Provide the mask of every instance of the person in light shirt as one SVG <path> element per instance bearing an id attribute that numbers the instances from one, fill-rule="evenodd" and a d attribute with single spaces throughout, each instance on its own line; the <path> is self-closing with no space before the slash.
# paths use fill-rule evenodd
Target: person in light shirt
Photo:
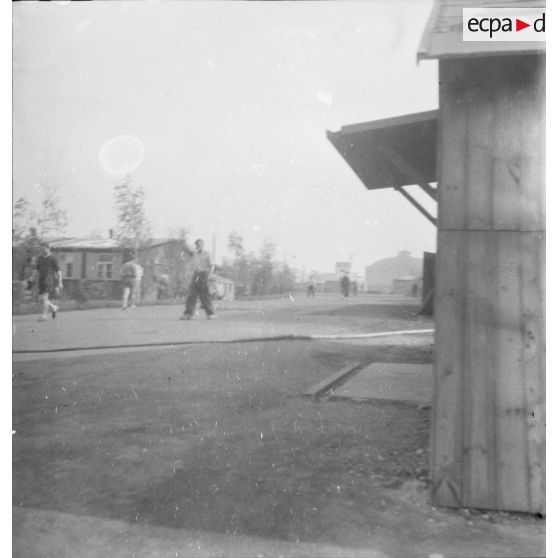
<path id="1" fill-rule="evenodd" d="M 132 307 L 135 307 L 134 297 L 134 293 L 136 282 L 137 265 L 135 259 L 135 254 L 128 254 L 126 262 L 122 265 L 122 283 L 123 289 L 122 310 L 126 310 L 128 307 L 128 302 L 131 294 L 132 298 Z"/>
<path id="2" fill-rule="evenodd" d="M 202 307 L 205 311 L 208 319 L 212 319 L 214 312 L 209 290 L 209 277 L 213 270 L 213 264 L 209 252 L 204 249 L 204 243 L 202 239 L 197 239 L 195 242 L 196 249 L 192 257 L 193 273 L 186 300 L 186 305 L 184 313 L 181 317 L 182 320 L 191 320 L 195 311 L 198 298 L 199 297 Z"/>
<path id="3" fill-rule="evenodd" d="M 141 299 L 141 283 L 143 275 L 143 268 L 140 264 L 136 262 L 135 267 L 135 273 L 136 273 L 132 291 L 132 308 L 135 308 L 140 303 Z"/>

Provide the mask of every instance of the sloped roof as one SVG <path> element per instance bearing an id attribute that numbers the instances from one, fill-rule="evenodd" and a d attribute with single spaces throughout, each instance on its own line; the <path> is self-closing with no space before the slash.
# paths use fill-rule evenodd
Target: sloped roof
<path id="1" fill-rule="evenodd" d="M 125 248 L 122 244 L 115 239 L 105 238 L 106 239 L 90 238 L 68 238 L 50 242 L 51 248 L 58 249 L 68 249 L 99 250 L 105 250 L 110 251 L 119 250 Z M 149 242 L 148 247 L 153 247 L 172 242 L 182 242 L 180 239 L 160 238 L 158 239 L 153 239 Z"/>
<path id="2" fill-rule="evenodd" d="M 344 126 L 337 132 L 327 131 L 327 137 L 368 189 L 390 188 L 423 183 L 436 182 L 436 159 L 435 161 L 438 111 L 436 110 Z M 406 163 L 402 169 L 398 159 L 404 159 Z"/>
<path id="3" fill-rule="evenodd" d="M 72 238 L 56 241 L 50 242 L 51 248 L 60 249 L 68 248 L 77 249 L 88 249 L 111 250 L 121 248 L 119 242 L 114 239 L 99 239 L 77 238 Z"/>
<path id="4" fill-rule="evenodd" d="M 373 285 L 391 285 L 392 281 L 404 277 L 412 276 L 414 277 L 421 276 L 423 263 L 422 259 L 407 255 L 402 255 L 399 253 L 397 257 L 388 258 L 380 260 L 366 267 L 365 271 L 368 284 Z"/>
<path id="5" fill-rule="evenodd" d="M 540 0 L 435 0 L 432 11 L 424 31 L 417 55 L 418 60 L 492 55 L 501 54 L 542 53 L 546 50 L 544 42 L 491 42 L 487 41 L 463 42 L 463 16 L 462 12 L 463 8 L 545 8 L 545 2 Z"/>

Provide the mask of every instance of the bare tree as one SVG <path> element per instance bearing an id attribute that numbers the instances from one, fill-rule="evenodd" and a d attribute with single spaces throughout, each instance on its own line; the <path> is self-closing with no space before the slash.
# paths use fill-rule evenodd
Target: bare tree
<path id="1" fill-rule="evenodd" d="M 43 196 L 38 209 L 35 209 L 31 203 L 24 197 L 19 198 L 14 205 L 13 210 L 13 222 L 12 226 L 13 234 L 13 240 L 19 242 L 24 240 L 30 236 L 35 236 L 42 238 L 58 234 L 62 234 L 66 230 L 68 223 L 67 211 L 60 208 L 57 188 L 48 186 L 43 188 Z"/>
<path id="2" fill-rule="evenodd" d="M 144 208 L 145 194 L 143 189 L 140 185 L 134 187 L 131 183 L 130 177 L 126 177 L 123 181 L 115 186 L 114 190 L 115 206 L 117 217 L 116 238 L 123 244 L 136 248 L 144 244 L 149 240 L 151 235 L 149 222 Z"/>
<path id="3" fill-rule="evenodd" d="M 271 239 L 267 238 L 263 242 L 260 252 L 259 258 L 255 261 L 253 281 L 253 288 L 254 294 L 268 294 L 272 283 L 274 271 L 274 264 L 273 259 L 276 248 L 276 244 Z"/>
<path id="4" fill-rule="evenodd" d="M 17 242 L 22 241 L 29 233 L 31 228 L 35 228 L 36 223 L 35 220 L 34 211 L 29 201 L 26 198 L 22 197 L 15 202 L 13 209 L 12 228 L 12 241 Z"/>
<path id="5" fill-rule="evenodd" d="M 264 239 L 258 257 L 251 253 L 246 253 L 243 239 L 236 231 L 232 231 L 228 238 L 228 250 L 234 254 L 232 260 L 224 260 L 219 273 L 235 282 L 238 294 L 253 295 L 279 294 L 291 291 L 294 286 L 294 275 L 286 263 L 280 264 L 274 260 L 276 245 L 271 239 Z"/>
<path id="6" fill-rule="evenodd" d="M 228 237 L 228 249 L 233 252 L 233 253 L 236 258 L 240 258 L 243 255 L 244 251 L 243 243 L 243 239 L 237 232 L 232 230 Z"/>
<path id="7" fill-rule="evenodd" d="M 48 186 L 43 188 L 43 197 L 41 201 L 40 207 L 36 214 L 36 218 L 37 228 L 39 236 L 43 238 L 53 234 L 61 234 L 66 230 L 68 223 L 67 211 L 59 207 L 59 197 L 57 193 L 58 188 Z"/>

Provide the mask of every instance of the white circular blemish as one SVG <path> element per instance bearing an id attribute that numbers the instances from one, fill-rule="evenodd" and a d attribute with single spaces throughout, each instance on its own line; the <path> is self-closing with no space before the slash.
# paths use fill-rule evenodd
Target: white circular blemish
<path id="1" fill-rule="evenodd" d="M 100 149 L 98 157 L 100 163 L 104 170 L 112 176 L 119 177 L 127 175 L 136 169 L 142 162 L 144 155 L 144 148 L 142 142 L 136 138 L 131 136 L 121 135 L 113 138 L 104 143 Z"/>
<path id="2" fill-rule="evenodd" d="M 330 92 L 317 91 L 316 96 L 317 101 L 318 101 L 324 104 L 329 108 L 332 106 L 333 102 L 333 96 Z"/>
<path id="3" fill-rule="evenodd" d="M 91 25 L 91 19 L 87 19 L 87 20 L 82 21 L 76 25 L 76 29 L 78 32 L 82 32 L 86 29 Z"/>
<path id="4" fill-rule="evenodd" d="M 255 173 L 261 176 L 263 175 L 265 171 L 265 167 L 263 164 L 257 163 L 258 164 L 254 164 L 252 167 Z"/>

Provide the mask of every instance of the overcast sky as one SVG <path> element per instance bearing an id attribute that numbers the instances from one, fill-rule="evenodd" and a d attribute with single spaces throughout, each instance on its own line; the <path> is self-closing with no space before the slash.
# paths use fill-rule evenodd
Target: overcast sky
<path id="1" fill-rule="evenodd" d="M 86 236 L 97 228 L 105 232 L 116 225 L 112 194 L 119 163 L 130 165 L 132 182 L 145 188 L 147 211 L 155 237 L 165 237 L 172 228 L 188 227 L 192 237 L 216 238 L 218 262 L 226 255 L 226 238 L 233 228 L 243 236 L 248 249 L 257 251 L 265 237 L 278 242 L 277 257 L 306 270 L 333 271 L 335 261 L 352 259 L 355 271 L 363 272 L 365 266 L 406 248 L 416 256 L 435 249 L 435 228 L 395 190 L 368 191 L 326 138 L 326 130 L 336 131 L 343 125 L 437 108 L 437 62 L 416 63 L 416 51 L 432 4 L 430 0 L 357 2 L 151 2 L 19 2 L 13 4 L 13 195 L 38 203 L 42 186 L 58 186 L 61 204 L 69 213 L 68 236 Z M 123 135 L 133 139 L 128 144 L 109 141 Z"/>

